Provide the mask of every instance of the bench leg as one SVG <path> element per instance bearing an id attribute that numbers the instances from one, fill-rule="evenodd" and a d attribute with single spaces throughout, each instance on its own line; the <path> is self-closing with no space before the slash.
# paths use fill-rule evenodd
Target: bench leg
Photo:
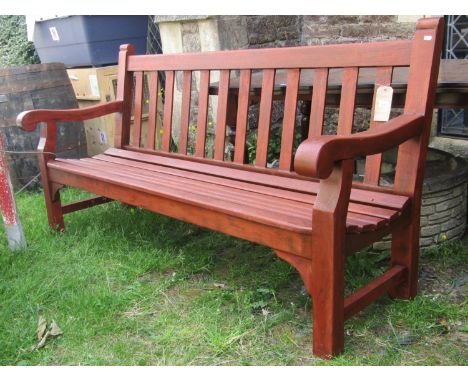
<path id="1" fill-rule="evenodd" d="M 312 297 L 313 307 L 312 311 L 313 321 L 313 354 L 319 357 L 329 359 L 343 351 L 344 345 L 344 256 L 337 256 L 338 261 L 328 261 L 334 257 L 329 251 L 323 251 L 321 255 L 314 253 L 314 260 L 312 261 L 305 258 L 277 251 L 277 255 L 281 258 L 287 261 L 297 269 L 302 279 L 307 290 Z"/>
<path id="2" fill-rule="evenodd" d="M 417 295 L 418 279 L 419 243 L 419 224 L 413 223 L 408 226 L 401 227 L 394 231 L 392 235 L 391 260 L 391 266 L 400 265 L 407 268 L 407 274 L 406 281 L 391 289 L 389 293 L 391 297 L 395 298 L 408 299 L 413 298 Z"/>
<path id="3" fill-rule="evenodd" d="M 312 291 L 313 313 L 313 351 L 314 355 L 324 358 L 330 358 L 337 355 L 343 351 L 344 347 L 344 256 L 340 253 L 334 253 L 333 245 L 326 247 L 322 247 L 320 253 L 314 251 L 314 257 L 312 263 Z"/>
<path id="4" fill-rule="evenodd" d="M 59 231 L 63 231 L 65 227 L 59 190 L 61 186 L 54 183 L 50 183 L 46 181 L 47 182 L 43 182 L 45 200 L 47 212 L 49 226 L 54 230 Z"/>

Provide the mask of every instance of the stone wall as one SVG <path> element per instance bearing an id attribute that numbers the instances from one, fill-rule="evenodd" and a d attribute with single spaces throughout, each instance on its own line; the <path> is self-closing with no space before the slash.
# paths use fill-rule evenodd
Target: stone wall
<path id="1" fill-rule="evenodd" d="M 415 23 L 420 16 L 395 16 L 389 15 L 371 16 L 354 16 L 350 15 L 342 16 L 333 16 L 303 16 L 301 40 L 302 45 L 311 45 L 341 43 L 346 43 L 410 38 L 414 35 Z"/>

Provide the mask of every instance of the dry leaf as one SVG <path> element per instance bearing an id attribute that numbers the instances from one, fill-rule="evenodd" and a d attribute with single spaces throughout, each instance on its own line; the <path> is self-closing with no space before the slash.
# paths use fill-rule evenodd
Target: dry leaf
<path id="1" fill-rule="evenodd" d="M 58 336 L 63 334 L 63 332 L 58 326 L 55 321 L 56 320 L 52 320 L 52 322 L 50 326 L 50 336 Z"/>
<path id="2" fill-rule="evenodd" d="M 37 328 L 36 332 L 38 340 L 42 340 L 47 328 L 47 321 L 44 316 L 39 316 Z"/>
<path id="3" fill-rule="evenodd" d="M 47 323 L 46 319 L 42 316 L 39 317 L 37 332 L 36 331 L 39 342 L 35 345 L 28 349 L 32 352 L 45 346 L 46 342 L 49 337 L 55 337 L 63 334 L 63 332 L 58 326 L 54 320 L 51 322 L 49 330 L 46 331 L 47 327 Z"/>
<path id="4" fill-rule="evenodd" d="M 34 350 L 39 349 L 45 346 L 47 338 L 50 336 L 50 331 L 47 331 L 39 343 L 36 345 Z"/>

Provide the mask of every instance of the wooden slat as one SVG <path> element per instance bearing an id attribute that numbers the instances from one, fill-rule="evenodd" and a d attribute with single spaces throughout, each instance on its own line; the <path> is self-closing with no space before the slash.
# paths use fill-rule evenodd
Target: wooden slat
<path id="1" fill-rule="evenodd" d="M 316 198 L 315 194 L 306 193 L 302 190 L 288 190 L 260 184 L 256 184 L 240 180 L 236 178 L 227 178 L 205 173 L 201 173 L 155 164 L 148 163 L 101 154 L 92 158 L 105 162 L 115 163 L 124 166 L 146 169 L 155 172 L 175 175 L 181 178 L 194 179 L 206 182 L 225 185 L 230 187 L 291 200 L 298 201 L 309 204 L 313 204 Z M 363 215 L 367 215 L 391 221 L 400 215 L 399 211 L 388 208 L 365 205 L 357 203 L 350 202 L 348 211 Z"/>
<path id="2" fill-rule="evenodd" d="M 200 157 L 205 157 L 206 132 L 207 126 L 208 104 L 208 95 L 210 74 L 210 70 L 202 70 L 200 73 L 200 85 L 198 107 L 197 131 L 195 152 L 195 156 Z"/>
<path id="3" fill-rule="evenodd" d="M 143 84 L 144 72 L 135 72 L 135 94 L 134 115 L 133 138 L 133 145 L 139 147 L 140 147 L 141 141 L 142 113 L 143 91 Z"/>
<path id="4" fill-rule="evenodd" d="M 62 213 L 65 214 L 73 212 L 87 208 L 103 204 L 112 201 L 112 199 L 100 196 L 96 196 L 98 197 L 92 197 L 82 200 L 75 202 L 73 202 L 62 205 Z"/>
<path id="5" fill-rule="evenodd" d="M 348 68 L 345 68 L 343 72 L 342 83 L 342 87 L 340 105 L 337 135 L 348 135 L 352 133 L 353 123 L 354 119 L 356 88 L 359 69 L 356 67 L 352 67 Z"/>
<path id="6" fill-rule="evenodd" d="M 351 295 L 345 298 L 345 306 L 344 310 L 345 320 L 347 320 L 386 293 L 392 287 L 402 282 L 407 271 L 406 267 L 395 265 L 391 269 L 372 281 L 364 287 L 358 290 Z"/>
<path id="7" fill-rule="evenodd" d="M 392 79 L 393 67 L 382 67 L 378 69 L 377 67 L 372 110 L 371 109 L 371 114 L 370 129 L 374 129 L 380 125 L 385 122 L 374 121 L 375 106 L 376 98 L 376 93 L 379 86 L 390 86 Z M 364 183 L 370 184 L 377 185 L 379 184 L 381 168 L 382 157 L 382 153 L 368 156 L 365 163 L 365 170 Z"/>
<path id="8" fill-rule="evenodd" d="M 224 232 L 237 237 L 270 247 L 277 250 L 288 251 L 288 253 L 299 254 L 310 251 L 308 237 L 294 233 L 272 226 L 267 226 L 245 219 L 234 217 L 225 213 L 191 205 L 185 200 L 176 201 L 150 194 L 140 189 L 136 189 L 131 193 L 126 192 L 126 187 L 106 182 L 96 182 L 94 179 L 54 169 L 51 172 L 51 178 L 73 186 L 77 186 L 85 190 L 149 210 L 215 230 Z M 190 213 L 186 213 L 189 208 Z"/>
<path id="9" fill-rule="evenodd" d="M 240 72 L 239 92 L 238 99 L 238 106 L 236 126 L 235 148 L 234 157 L 234 162 L 241 164 L 245 162 L 245 150 L 247 130 L 250 87 L 251 79 L 251 72 L 248 68 Z"/>
<path id="10" fill-rule="evenodd" d="M 145 181 L 152 184 L 154 192 L 164 191 L 168 186 L 177 190 L 189 190 L 194 195 L 204 195 L 210 198 L 226 200 L 234 204 L 246 206 L 246 214 L 250 213 L 250 208 L 266 210 L 272 219 L 276 216 L 283 221 L 291 222 L 295 221 L 299 225 L 311 227 L 312 208 L 316 196 L 307 196 L 307 200 L 291 199 L 287 196 L 294 196 L 298 193 L 283 191 L 263 186 L 255 185 L 235 180 L 222 179 L 212 176 L 193 173 L 146 164 L 134 161 L 124 160 L 99 154 L 98 158 L 87 158 L 79 160 L 57 160 L 67 166 L 71 165 L 97 172 L 102 174 L 107 173 L 117 176 L 122 180 L 126 179 L 131 183 Z M 347 218 L 347 226 L 348 232 L 358 233 L 371 231 L 386 224 L 388 219 L 350 211 Z M 359 206 L 353 204 L 351 208 L 359 210 Z"/>
<path id="11" fill-rule="evenodd" d="M 187 154 L 187 147 L 190 117 L 191 90 L 192 82 L 192 71 L 187 70 L 183 72 L 182 96 L 181 109 L 181 115 L 179 143 L 178 152 L 182 154 Z"/>
<path id="12" fill-rule="evenodd" d="M 157 146 L 155 140 L 157 136 L 156 132 L 157 126 L 157 106 L 159 93 L 158 84 L 158 71 L 153 71 L 148 74 L 149 100 L 149 112 L 148 119 L 147 138 L 145 147 L 149 149 L 153 149 Z"/>
<path id="13" fill-rule="evenodd" d="M 219 89 L 218 94 L 218 101 L 217 118 L 215 135 L 214 152 L 214 160 L 224 160 L 224 154 L 226 134 L 227 103 L 228 101 L 229 88 L 229 84 L 230 70 L 221 70 L 220 73 Z"/>
<path id="14" fill-rule="evenodd" d="M 164 103 L 165 101 L 164 110 L 163 125 L 162 148 L 161 146 L 162 151 L 169 152 L 171 139 L 172 129 L 173 102 L 174 86 L 174 71 L 166 71 L 165 88 L 165 94 Z"/>
<path id="15" fill-rule="evenodd" d="M 115 119 L 115 126 L 114 147 L 121 148 L 121 147 L 129 144 L 130 136 L 130 126 L 132 106 L 133 79 L 133 75 L 128 68 L 128 58 L 135 53 L 132 45 L 128 44 L 120 47 L 118 62 L 119 61 L 117 77 L 117 91 L 116 100 L 123 102 L 121 113 L 116 114 Z"/>
<path id="16" fill-rule="evenodd" d="M 279 165 L 279 169 L 291 171 L 295 128 L 296 120 L 296 113 L 298 92 L 300 73 L 300 69 L 289 69 L 287 74 L 286 91 L 284 106 L 284 111 L 282 131 L 280 156 Z"/>
<path id="17" fill-rule="evenodd" d="M 142 153 L 137 151 L 125 150 L 110 148 L 104 154 L 153 164 L 182 169 L 198 173 L 203 173 L 215 175 L 221 177 L 241 180 L 252 183 L 272 186 L 280 189 L 295 190 L 306 193 L 317 194 L 319 187 L 319 183 L 312 180 L 299 179 L 288 176 L 285 172 L 283 177 L 277 170 L 273 170 L 268 174 L 261 172 L 261 170 L 252 166 L 247 166 L 241 165 L 242 169 L 225 166 L 220 166 L 226 162 L 216 164 L 206 159 L 204 163 L 184 158 L 174 158 L 175 154 L 171 154 L 166 156 Z M 363 204 L 399 210 L 403 209 L 408 203 L 408 197 L 383 192 L 379 192 L 353 188 L 351 192 L 350 200 L 358 202 Z M 269 169 L 263 169 L 264 172 Z"/>
<path id="18" fill-rule="evenodd" d="M 256 161 L 255 165 L 259 167 L 266 167 L 270 132 L 270 127 L 274 84 L 275 70 L 273 69 L 264 69 L 263 74 L 261 96 L 259 112 L 259 117 L 257 137 Z"/>
<path id="19" fill-rule="evenodd" d="M 331 68 L 355 66 L 363 67 L 394 66 L 409 66 L 412 41 L 385 41 L 356 44 L 319 46 L 255 49 L 232 51 L 200 52 L 194 53 L 134 56 L 129 58 L 129 70 L 207 70 L 242 69 L 307 68 L 317 68 L 326 67 Z"/>
<path id="20" fill-rule="evenodd" d="M 322 135 L 326 98 L 329 71 L 328 68 L 321 68 L 317 69 L 314 69 L 313 84 L 313 91 L 311 105 L 311 109 L 309 121 L 309 132 L 308 137 L 314 137 Z"/>

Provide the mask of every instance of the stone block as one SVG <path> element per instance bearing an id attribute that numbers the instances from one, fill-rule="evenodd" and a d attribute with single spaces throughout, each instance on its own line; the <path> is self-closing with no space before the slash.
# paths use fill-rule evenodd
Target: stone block
<path id="1" fill-rule="evenodd" d="M 433 226 L 426 226 L 421 228 L 421 236 L 424 237 L 432 236 L 437 235 L 441 232 L 441 227 L 440 225 L 437 225 Z"/>

